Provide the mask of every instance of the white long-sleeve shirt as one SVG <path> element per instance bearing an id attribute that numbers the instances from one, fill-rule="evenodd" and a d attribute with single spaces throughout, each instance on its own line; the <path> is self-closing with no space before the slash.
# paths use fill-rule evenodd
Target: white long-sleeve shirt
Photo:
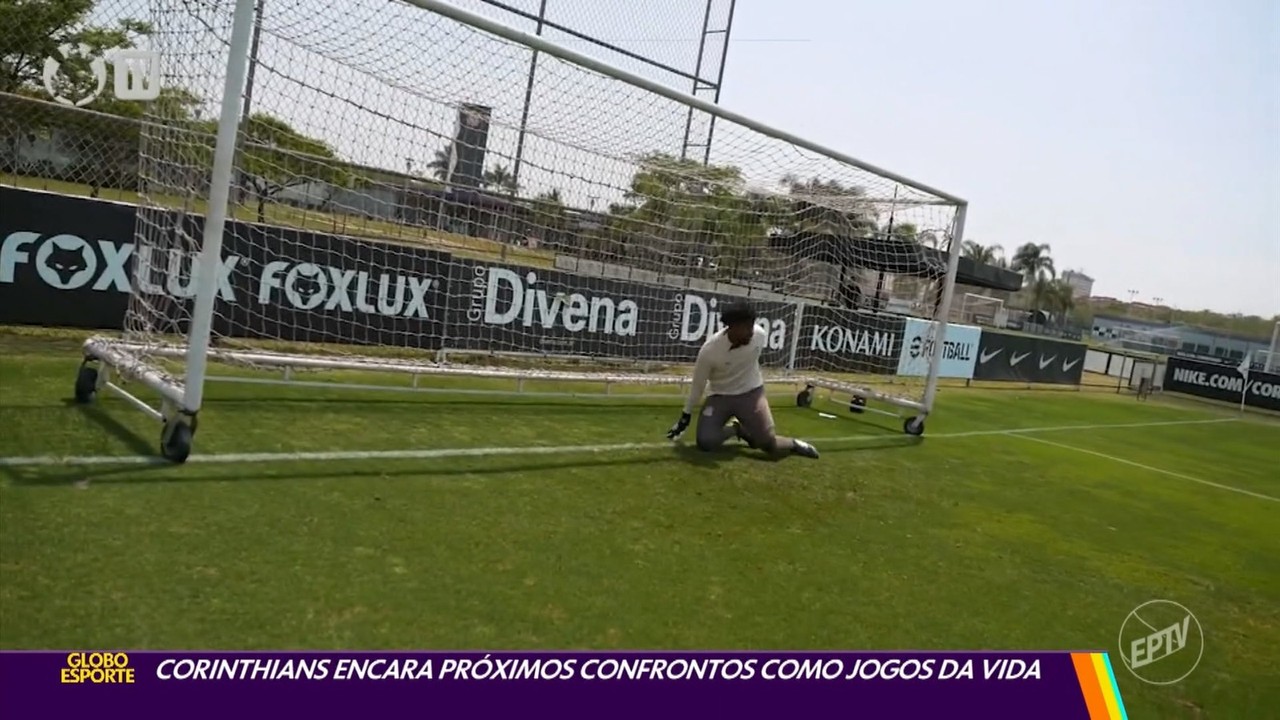
<path id="1" fill-rule="evenodd" d="M 731 343 L 724 329 L 714 334 L 704 343 L 697 356 L 690 390 L 684 412 L 692 414 L 694 407 L 699 403 L 708 385 L 710 395 L 734 395 L 748 392 L 765 384 L 759 361 L 761 353 L 767 342 L 768 333 L 757 325 L 752 338 L 747 344 L 731 349 Z"/>

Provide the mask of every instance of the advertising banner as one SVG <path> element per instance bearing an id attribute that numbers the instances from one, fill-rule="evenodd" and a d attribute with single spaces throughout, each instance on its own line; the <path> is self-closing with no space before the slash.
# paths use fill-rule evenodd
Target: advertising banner
<path id="1" fill-rule="evenodd" d="M 904 340 L 906 321 L 903 317 L 824 307 L 805 306 L 803 314 L 795 369 L 872 374 L 894 374 L 898 368 Z"/>
<path id="2" fill-rule="evenodd" d="M 204 219 L 200 216 L 74 197 L 0 187 L 0 323 L 120 330 L 127 320 L 159 332 L 186 332 L 194 300 Z M 215 284 L 214 333 L 220 336 L 437 349 L 443 333 L 449 255 L 426 249 L 288 228 L 227 221 Z M 134 229 L 139 212 L 148 230 L 148 244 L 137 244 Z"/>
<path id="3" fill-rule="evenodd" d="M 1169 357 L 1162 388 L 1166 391 L 1177 392 L 1211 399 L 1240 404 L 1242 397 L 1246 406 L 1280 411 L 1280 376 L 1251 369 L 1247 379 L 1237 366 L 1223 365 L 1179 357 Z"/>
<path id="4" fill-rule="evenodd" d="M 971 379 L 973 375 L 982 329 L 975 326 L 949 324 L 946 328 L 946 334 L 939 360 L 939 377 Z M 896 373 L 901 376 L 927 376 L 933 343 L 930 333 L 936 331 L 937 322 L 914 318 L 907 318 L 903 345 Z"/>
<path id="5" fill-rule="evenodd" d="M 977 361 L 972 375 L 975 380 L 1015 381 L 1044 384 L 1079 385 L 1083 376 L 1083 368 L 1087 345 L 1044 337 L 1000 332 L 983 329 L 980 336 Z"/>

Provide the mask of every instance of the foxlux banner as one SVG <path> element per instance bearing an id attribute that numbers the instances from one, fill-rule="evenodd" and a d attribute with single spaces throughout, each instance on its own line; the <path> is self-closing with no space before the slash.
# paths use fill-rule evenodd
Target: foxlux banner
<path id="1" fill-rule="evenodd" d="M 1040 384 L 1080 385 L 1087 345 L 1044 337 L 996 332 L 984 328 L 980 335 L 977 358 L 972 377 L 977 380 L 1016 381 Z"/>
<path id="2" fill-rule="evenodd" d="M 1164 390 L 1239 404 L 1243 398 L 1245 406 L 1280 411 L 1280 375 L 1251 370 L 1247 378 L 1237 367 L 1230 365 L 1221 365 L 1178 357 L 1169 357 L 1167 364 L 1163 385 Z"/>
<path id="3" fill-rule="evenodd" d="M 655 713 L 728 717 L 808 717 L 857 714 L 862 717 L 969 717 L 1062 720 L 1123 718 L 1126 714 L 1108 654 L 1095 652 L 875 653 L 569 653 L 565 652 L 229 653 L 101 652 L 0 652 L 0 717 L 92 717 L 106 707 L 127 708 L 130 718 L 225 718 L 229 714 L 288 706 L 290 716 L 338 717 L 385 716 L 395 713 L 449 717 L 524 716 L 533 708 L 555 709 L 556 717 L 653 717 Z"/>
<path id="4" fill-rule="evenodd" d="M 121 204 L 0 188 L 0 322 L 100 329 L 121 329 L 132 304 L 159 331 L 184 332 L 194 302 L 196 273 L 204 221 L 202 217 Z M 423 249 L 279 227 L 228 221 L 224 235 L 222 258 L 214 273 L 217 304 L 213 332 L 224 336 L 272 338 L 288 341 L 386 345 L 438 349 L 445 325 L 448 255 Z M 153 247 L 138 247 L 133 241 L 135 220 L 139 214 L 156 236 Z"/>

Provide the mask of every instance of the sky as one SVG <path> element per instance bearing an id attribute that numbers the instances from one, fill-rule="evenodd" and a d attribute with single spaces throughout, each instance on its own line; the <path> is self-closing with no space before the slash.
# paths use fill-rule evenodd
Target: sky
<path id="1" fill-rule="evenodd" d="M 719 103 L 725 109 L 967 200 L 966 238 L 1012 250 L 1026 242 L 1049 244 L 1058 270 L 1077 269 L 1095 278 L 1094 294 L 1200 310 L 1280 315 L 1280 3 L 1276 0 L 899 0 L 737 0 Z M 362 0 L 330 0 L 319 13 L 313 0 L 268 0 L 252 105 L 329 142 L 347 160 L 419 174 L 454 133 L 459 102 L 491 106 L 489 163 L 514 163 L 531 54 L 526 46 L 494 38 L 410 5 Z M 522 154 L 522 195 L 558 188 L 568 204 L 601 208 L 621 199 L 644 152 L 681 151 L 687 108 L 674 100 L 544 55 L 538 61 Z M 546 17 L 692 74 L 696 67 L 699 34 L 708 0 L 546 0 Z M 894 198 L 898 218 L 927 228 L 948 226 L 947 208 L 899 204 L 920 194 L 741 124 L 718 121 L 711 161 L 740 167 L 752 187 L 778 189 L 781 175 L 821 176 L 864 187 L 873 198 Z M 221 93 L 230 5 L 225 2 L 196 16 L 167 15 L 155 48 L 165 56 L 166 77 L 212 99 Z M 548 28 L 543 37 L 687 93 L 691 81 Z M 536 23 L 495 8 L 490 0 L 452 0 L 456 4 L 531 33 Z M 143 0 L 98 0 L 101 14 L 145 13 Z M 711 27 L 724 27 L 730 0 L 711 0 Z M 501 0 L 535 13 L 543 0 Z M 710 49 L 703 75 L 717 67 L 718 49 Z M 693 126 L 705 129 L 706 116 L 698 113 Z"/>
<path id="2" fill-rule="evenodd" d="M 1280 315 L 1280 3 L 1275 0 L 895 0 L 886 3 L 845 0 L 738 0 L 720 104 L 967 199 L 966 237 L 1010 250 L 1024 242 L 1049 243 L 1059 269 L 1080 269 L 1096 279 L 1094 294 L 1150 302 L 1158 297 L 1175 308 Z"/>

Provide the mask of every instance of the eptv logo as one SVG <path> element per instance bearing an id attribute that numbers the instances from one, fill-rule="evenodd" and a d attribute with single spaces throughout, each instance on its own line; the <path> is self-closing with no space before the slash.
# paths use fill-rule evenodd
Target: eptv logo
<path id="1" fill-rule="evenodd" d="M 1196 617 L 1185 607 L 1170 600 L 1152 600 L 1137 607 L 1127 616 L 1121 628 L 1119 640 L 1120 655 L 1126 666 L 1135 677 L 1150 684 L 1167 685 L 1180 682 L 1194 671 L 1203 655 L 1204 645 L 1203 631 Z"/>

